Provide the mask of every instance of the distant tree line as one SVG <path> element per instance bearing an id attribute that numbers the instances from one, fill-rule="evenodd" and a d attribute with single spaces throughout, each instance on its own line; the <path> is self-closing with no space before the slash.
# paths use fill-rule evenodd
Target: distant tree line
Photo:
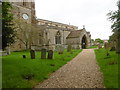
<path id="1" fill-rule="evenodd" d="M 95 44 L 103 44 L 104 42 L 102 39 L 98 38 L 94 39 L 96 40 L 92 39 L 90 40 Z"/>

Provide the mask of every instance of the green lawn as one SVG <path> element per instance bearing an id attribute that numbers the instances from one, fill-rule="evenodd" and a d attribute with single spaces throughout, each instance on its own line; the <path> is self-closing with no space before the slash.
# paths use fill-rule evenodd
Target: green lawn
<path id="1" fill-rule="evenodd" d="M 36 59 L 30 59 L 30 55 L 29 52 L 24 52 L 26 51 L 20 52 L 12 52 L 12 54 L 8 56 L 3 56 L 2 59 L 2 78 L 3 88 L 32 88 L 37 84 L 42 81 L 46 79 L 50 76 L 50 74 L 54 72 L 69 61 L 73 58 L 80 52 L 83 50 L 73 50 L 72 54 L 71 52 L 64 51 L 64 54 L 58 54 L 56 51 L 54 54 L 54 59 L 52 60 L 44 59 L 40 59 L 40 52 L 36 52 Z M 26 55 L 27 57 L 27 59 L 23 59 L 22 56 L 22 55 Z"/>
<path id="2" fill-rule="evenodd" d="M 104 84 L 106 88 L 118 88 L 118 55 L 114 52 L 116 51 L 109 51 L 110 55 L 111 56 L 107 56 L 106 53 L 108 52 L 104 49 L 97 49 L 99 50 L 95 50 L 97 60 L 99 65 L 101 69 L 101 72 L 103 72 L 104 80 Z"/>
<path id="3" fill-rule="evenodd" d="M 98 48 L 98 46 L 97 46 L 91 46 L 87 49 Z"/>

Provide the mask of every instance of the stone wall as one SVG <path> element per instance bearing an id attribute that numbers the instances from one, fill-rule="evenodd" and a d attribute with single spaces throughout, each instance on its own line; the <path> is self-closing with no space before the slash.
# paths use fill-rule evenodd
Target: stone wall
<path id="1" fill-rule="evenodd" d="M 35 24 L 36 19 L 35 18 L 35 5 L 34 7 L 35 3 L 33 2 L 23 2 L 23 0 L 18 0 L 20 1 L 11 2 L 14 0 L 10 1 L 12 5 L 13 9 L 12 8 L 12 12 L 14 15 L 14 19 L 20 19 L 21 21 L 21 19 L 26 21 L 27 23 L 31 23 Z M 25 45 L 22 43 L 24 42 L 22 42 L 16 38 L 15 41 L 15 43 L 10 46 L 11 48 L 10 47 L 11 51 L 16 51 L 25 50 Z M 28 19 L 24 19 L 23 16 L 23 14 L 27 14 L 28 15 Z M 22 34 L 18 31 L 17 32 L 22 38 Z M 38 40 L 34 39 L 36 40 L 34 40 L 35 44 L 38 43 Z M 36 36 L 38 36 L 37 34 Z"/>
<path id="2" fill-rule="evenodd" d="M 80 41 L 80 46 L 82 42 L 81 42 L 84 35 L 86 36 L 87 40 L 87 47 L 91 46 L 91 37 L 90 33 L 89 33 L 85 30 L 83 30 L 82 34 L 81 32 Z"/>
<path id="3" fill-rule="evenodd" d="M 46 31 L 45 29 L 44 36 L 44 41 L 43 45 L 49 44 L 50 49 L 51 48 L 53 48 L 53 50 L 55 50 L 56 44 L 55 37 L 58 31 L 60 32 L 61 36 L 61 45 L 66 44 L 66 38 L 70 32 L 71 31 L 66 31 L 53 29 L 47 29 Z M 49 43 L 48 44 L 48 42 L 49 42 Z"/>
<path id="4" fill-rule="evenodd" d="M 23 2 L 15 2 L 11 2 L 13 7 L 13 11 L 12 11 L 14 15 L 15 18 L 23 19 L 23 14 L 27 14 L 29 18 L 25 20 L 28 24 L 29 23 L 35 24 L 38 29 L 38 31 L 34 31 L 37 33 L 34 36 L 34 40 L 30 40 L 32 41 L 32 47 L 30 48 L 37 50 L 41 50 L 42 48 L 46 48 L 51 50 L 55 50 L 55 49 L 58 44 L 57 45 L 55 39 L 57 32 L 60 32 L 61 37 L 60 41 L 61 41 L 60 45 L 64 45 L 62 46 L 67 47 L 67 44 L 74 44 L 74 45 L 77 49 L 78 43 L 80 48 L 81 48 L 81 40 L 83 36 L 81 35 L 86 35 L 87 39 L 88 45 L 89 46 L 91 38 L 89 33 L 85 31 L 84 30 L 79 38 L 74 38 L 67 41 L 66 42 L 66 38 L 70 33 L 72 31 L 78 30 L 78 27 L 76 26 L 60 23 L 52 21 L 40 19 L 36 19 L 35 16 L 35 3 L 33 2 L 24 2 L 22 1 L 24 0 L 20 0 Z M 11 51 L 16 51 L 14 50 L 20 51 L 18 50 L 23 50 L 25 49 L 25 45 L 20 40 L 16 39 L 16 43 L 11 46 Z M 21 35 L 22 38 L 22 34 L 20 33 L 18 34 Z"/>
<path id="5" fill-rule="evenodd" d="M 27 14 L 29 18 L 25 21 L 27 21 L 27 23 L 31 23 L 36 21 L 35 18 L 35 8 L 34 4 L 35 6 L 34 2 L 24 2 L 25 3 L 27 4 L 23 5 L 23 2 L 15 2 L 11 2 L 13 9 L 12 13 L 13 12 L 15 18 L 18 18 L 23 19 L 23 14 Z"/>
<path id="6" fill-rule="evenodd" d="M 81 47 L 82 43 L 82 39 L 84 35 L 86 38 L 87 47 L 91 46 L 91 34 L 85 30 L 83 29 L 82 29 L 79 35 L 79 37 L 72 37 L 74 38 L 70 37 L 72 38 L 67 38 L 67 40 L 66 40 L 68 45 L 72 45 L 73 48 L 78 48 L 78 46 L 81 50 L 82 45 Z M 77 33 L 77 32 L 76 31 L 76 33 Z M 78 33 L 79 33 L 79 32 L 78 31 Z"/>
<path id="7" fill-rule="evenodd" d="M 51 49 L 51 47 L 54 51 L 57 46 L 55 39 L 57 32 L 60 32 L 61 38 L 61 45 L 65 45 L 63 46 L 66 47 L 66 38 L 69 34 L 71 31 L 79 29 L 78 28 L 78 27 L 71 25 L 64 24 L 56 22 L 46 20 L 40 19 L 38 19 L 37 25 L 44 26 L 47 28 L 44 28 L 44 34 L 43 32 L 44 38 L 43 37 L 44 40 L 43 45 L 46 45 L 49 41 L 49 47 L 45 47 Z"/>

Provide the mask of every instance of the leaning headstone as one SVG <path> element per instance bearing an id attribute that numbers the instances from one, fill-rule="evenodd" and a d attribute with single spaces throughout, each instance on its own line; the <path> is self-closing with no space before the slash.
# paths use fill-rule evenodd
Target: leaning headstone
<path id="1" fill-rule="evenodd" d="M 53 59 L 53 52 L 54 51 L 50 50 L 48 52 L 48 59 Z"/>
<path id="2" fill-rule="evenodd" d="M 35 59 L 35 51 L 34 50 L 30 50 L 31 59 Z"/>
<path id="3" fill-rule="evenodd" d="M 46 49 L 42 49 L 41 52 L 41 59 L 46 59 L 46 54 L 47 50 Z"/>
<path id="4" fill-rule="evenodd" d="M 72 47 L 71 45 L 68 45 L 67 50 L 69 53 L 71 51 Z"/>

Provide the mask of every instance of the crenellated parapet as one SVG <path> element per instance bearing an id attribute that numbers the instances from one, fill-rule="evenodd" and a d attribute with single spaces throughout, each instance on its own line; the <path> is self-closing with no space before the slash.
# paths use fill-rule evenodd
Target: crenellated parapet
<path id="1" fill-rule="evenodd" d="M 50 29 L 65 30 L 70 31 L 74 30 L 78 30 L 78 27 L 76 26 L 65 24 L 51 21 L 41 19 L 37 19 L 37 24 L 39 25 L 48 27 Z"/>

